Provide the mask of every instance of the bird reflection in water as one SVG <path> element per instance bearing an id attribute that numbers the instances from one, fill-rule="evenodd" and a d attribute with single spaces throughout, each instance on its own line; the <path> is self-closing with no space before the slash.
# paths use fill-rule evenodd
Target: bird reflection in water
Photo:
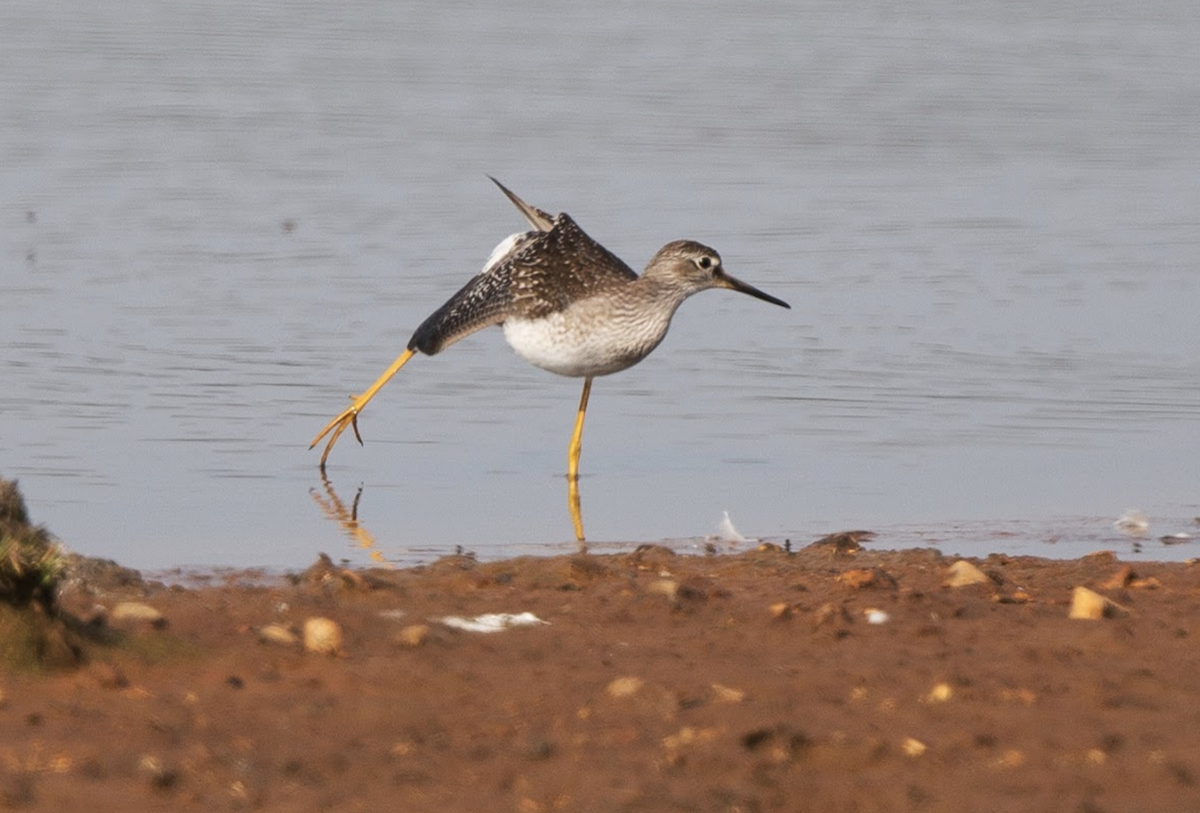
<path id="1" fill-rule="evenodd" d="M 338 524 L 343 531 L 358 548 L 367 551 L 372 560 L 380 564 L 388 564 L 373 535 L 358 519 L 358 509 L 364 486 L 359 485 L 349 509 L 337 493 L 329 479 L 322 473 L 323 496 L 316 488 L 310 489 L 310 495 L 326 517 Z"/>

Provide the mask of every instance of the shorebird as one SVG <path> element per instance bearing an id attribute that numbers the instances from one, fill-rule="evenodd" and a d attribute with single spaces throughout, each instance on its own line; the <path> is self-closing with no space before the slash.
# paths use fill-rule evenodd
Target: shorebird
<path id="1" fill-rule="evenodd" d="M 526 203 L 494 178 L 490 178 L 530 223 L 533 230 L 509 236 L 494 249 L 483 269 L 418 327 L 404 350 L 382 375 L 316 435 L 309 449 L 330 434 L 319 463 L 322 473 L 332 447 L 349 426 L 361 445 L 357 416 L 377 392 L 418 352 L 431 356 L 485 327 L 500 325 L 510 346 L 531 364 L 559 375 L 585 378 L 568 453 L 569 498 L 578 542 L 584 542 L 577 487 L 583 425 L 593 378 L 621 371 L 643 360 L 664 339 L 675 311 L 691 295 L 714 287 L 734 290 L 788 309 L 789 304 L 727 274 L 717 251 L 690 239 L 668 242 L 652 257 L 641 276 L 585 233 L 566 212 L 553 216 Z"/>

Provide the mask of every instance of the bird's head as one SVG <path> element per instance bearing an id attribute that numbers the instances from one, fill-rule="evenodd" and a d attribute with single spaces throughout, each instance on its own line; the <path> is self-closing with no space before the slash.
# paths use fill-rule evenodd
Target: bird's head
<path id="1" fill-rule="evenodd" d="M 667 244 L 660 249 L 649 262 L 643 276 L 681 292 L 686 296 L 712 288 L 724 288 L 740 292 L 785 308 L 791 308 L 787 303 L 729 275 L 724 269 L 720 255 L 715 250 L 697 242 L 688 240 L 679 240 Z"/>

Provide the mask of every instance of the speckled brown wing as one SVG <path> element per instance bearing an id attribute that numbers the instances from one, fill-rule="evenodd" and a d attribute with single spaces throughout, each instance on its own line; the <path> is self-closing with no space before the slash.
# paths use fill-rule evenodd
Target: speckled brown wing
<path id="1" fill-rule="evenodd" d="M 501 322 L 512 310 L 511 282 L 512 272 L 510 261 L 512 256 L 543 235 L 538 232 L 528 232 L 521 235 L 514 235 L 515 245 L 503 256 L 492 262 L 421 323 L 408 342 L 407 349 L 433 355 L 465 337 L 484 328 Z"/>
<path id="2" fill-rule="evenodd" d="M 537 319 L 564 310 L 571 304 L 608 289 L 625 285 L 637 278 L 637 274 L 622 261 L 582 231 L 568 214 L 555 216 L 553 229 L 538 236 L 521 250 L 513 253 L 509 261 L 511 279 L 509 292 L 511 299 L 512 314 L 527 319 Z"/>
<path id="3" fill-rule="evenodd" d="M 503 321 L 511 316 L 535 319 L 563 310 L 573 302 L 612 287 L 626 284 L 637 277 L 636 273 L 618 258 L 583 232 L 567 214 L 559 214 L 553 220 L 553 227 L 548 232 L 529 232 L 521 236 L 511 251 L 472 279 L 418 327 L 407 345 L 408 349 L 433 355 L 474 332 Z"/>

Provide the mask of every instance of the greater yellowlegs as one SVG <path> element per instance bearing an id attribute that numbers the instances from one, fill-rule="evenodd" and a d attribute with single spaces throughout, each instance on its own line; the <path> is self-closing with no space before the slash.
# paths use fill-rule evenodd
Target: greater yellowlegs
<path id="1" fill-rule="evenodd" d="M 789 304 L 727 274 L 717 251 L 691 240 L 670 241 L 655 254 L 641 276 L 582 231 L 566 212 L 553 216 L 526 203 L 492 177 L 534 229 L 509 236 L 495 248 L 482 270 L 416 329 L 405 349 L 382 375 L 314 438 L 310 449 L 332 432 L 319 463 L 323 473 L 330 451 L 347 427 L 352 427 L 361 445 L 356 418 L 369 401 L 417 352 L 433 356 L 466 336 L 498 323 L 511 347 L 531 364 L 560 375 L 585 378 L 568 454 L 570 498 L 577 539 L 584 541 L 576 488 L 584 419 L 593 378 L 624 370 L 645 358 L 665 337 L 675 310 L 692 294 L 715 287 L 738 291 L 788 309 Z"/>

